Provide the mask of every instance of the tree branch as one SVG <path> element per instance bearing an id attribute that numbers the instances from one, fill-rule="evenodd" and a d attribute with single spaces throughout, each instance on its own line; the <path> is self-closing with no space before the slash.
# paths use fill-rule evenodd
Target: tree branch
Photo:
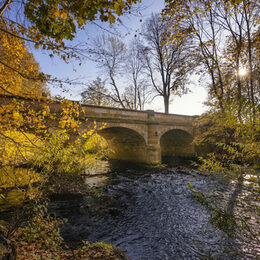
<path id="1" fill-rule="evenodd" d="M 2 16 L 5 10 L 11 2 L 13 0 L 6 0 L 2 7 L 0 9 L 0 16 Z"/>

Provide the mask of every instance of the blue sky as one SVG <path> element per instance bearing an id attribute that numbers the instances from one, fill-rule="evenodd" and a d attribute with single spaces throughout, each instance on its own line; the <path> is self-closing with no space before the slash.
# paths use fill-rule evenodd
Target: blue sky
<path id="1" fill-rule="evenodd" d="M 64 78 L 77 79 L 77 81 L 88 83 L 95 79 L 100 75 L 94 63 L 90 61 L 84 61 L 80 67 L 79 62 L 71 59 L 68 64 L 67 64 L 58 57 L 50 58 L 47 53 L 41 51 L 31 50 L 34 54 L 37 61 L 39 62 L 41 70 L 45 73 L 50 74 L 61 79 Z M 127 43 L 133 39 L 135 34 L 137 34 L 141 27 L 142 23 L 140 20 L 141 18 L 143 22 L 152 12 L 160 12 L 164 6 L 164 0 L 142 0 L 141 14 L 129 15 L 121 18 L 123 23 L 121 24 L 114 25 L 114 29 L 120 34 L 121 40 Z M 192 92 L 181 97 L 173 97 L 173 101 L 170 107 L 170 113 L 192 115 L 198 115 L 204 112 L 206 108 L 202 104 L 206 99 L 206 92 L 204 88 L 199 86 L 196 78 L 192 78 L 193 83 L 190 87 Z M 72 44 L 91 42 L 95 36 L 104 32 L 103 30 L 94 25 L 87 25 L 85 30 L 78 32 Z M 63 92 L 62 89 L 54 88 L 50 88 L 52 94 L 64 96 L 69 99 L 77 100 L 81 99 L 79 94 L 82 90 L 82 86 L 72 86 L 68 92 Z M 146 109 L 152 109 L 158 112 L 163 112 L 164 109 L 162 97 L 154 99 L 153 103 L 147 106 Z M 109 29 L 109 25 L 102 24 L 103 27 Z"/>

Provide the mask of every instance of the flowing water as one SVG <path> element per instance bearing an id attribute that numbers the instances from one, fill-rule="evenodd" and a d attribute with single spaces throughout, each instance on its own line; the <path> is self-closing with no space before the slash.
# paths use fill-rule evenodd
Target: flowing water
<path id="1" fill-rule="evenodd" d="M 207 193 L 215 188 L 216 180 L 199 174 L 196 170 L 182 170 L 178 168 L 144 169 L 129 169 L 125 168 L 102 176 L 102 180 L 96 177 L 87 178 L 87 182 L 92 185 L 102 186 L 103 181 L 102 193 L 94 210 L 88 197 L 80 201 L 74 199 L 50 203 L 50 207 L 57 213 L 68 218 L 68 222 L 63 229 L 63 235 L 67 241 L 101 241 L 108 242 L 122 250 L 131 260 L 176 259 L 259 259 L 259 246 L 250 242 L 242 242 L 235 238 L 230 238 L 223 232 L 215 228 L 209 223 L 210 213 L 207 207 L 201 205 L 193 196 L 188 184 L 192 182 L 192 187 Z M 223 183 L 217 187 L 219 193 L 227 193 L 231 192 L 229 185 Z M 98 197 L 101 192 L 99 187 L 96 191 Z"/>
<path id="2" fill-rule="evenodd" d="M 100 241 L 108 242 L 122 250 L 130 260 L 205 259 L 260 259 L 260 246 L 256 239 L 245 236 L 245 240 L 240 238 L 244 235 L 230 237 L 224 232 L 210 224 L 211 212 L 208 207 L 198 202 L 191 189 L 197 189 L 209 195 L 214 189 L 221 199 L 216 203 L 220 206 L 229 207 L 237 217 L 248 214 L 248 222 L 256 235 L 260 230 L 259 212 L 254 211 L 258 202 L 254 196 L 250 197 L 252 193 L 252 182 L 244 180 L 243 185 L 219 180 L 203 175 L 194 169 L 182 167 L 152 168 L 139 168 L 131 169 L 133 165 L 125 167 L 117 167 L 112 171 L 106 173 L 107 169 L 102 169 L 93 173 L 89 172 L 86 178 L 87 184 L 91 186 L 94 196 L 73 194 L 62 194 L 52 200 L 49 204 L 50 212 L 54 211 L 58 216 L 66 217 L 68 221 L 62 229 L 62 234 L 66 242 L 72 246 L 78 246 L 82 240 L 91 242 Z M 18 194 L 11 190 L 8 194 L 9 202 L 0 206 L 2 210 L 0 217 L 8 216 L 10 210 L 5 210 L 17 203 Z M 246 208 L 246 214 L 242 205 L 228 202 L 236 201 L 237 197 L 242 202 L 248 201 L 246 207 L 251 204 L 252 208 Z"/>

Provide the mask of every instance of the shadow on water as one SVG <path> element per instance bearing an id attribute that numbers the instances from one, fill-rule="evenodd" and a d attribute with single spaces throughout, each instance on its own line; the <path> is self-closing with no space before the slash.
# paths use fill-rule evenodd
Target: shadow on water
<path id="1" fill-rule="evenodd" d="M 175 167 L 182 166 L 193 167 L 194 169 L 194 163 L 198 163 L 198 162 L 197 158 L 193 157 L 180 157 L 174 156 L 176 157 L 167 156 L 163 156 L 162 159 L 162 163 L 167 165 L 169 167 Z"/>

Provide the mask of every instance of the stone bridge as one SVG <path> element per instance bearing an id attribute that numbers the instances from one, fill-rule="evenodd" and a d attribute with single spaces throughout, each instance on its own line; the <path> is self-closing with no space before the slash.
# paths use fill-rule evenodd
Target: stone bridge
<path id="1" fill-rule="evenodd" d="M 101 136 L 105 138 L 109 147 L 113 152 L 110 156 L 114 159 L 141 162 L 153 164 L 162 163 L 162 158 L 169 157 L 192 157 L 196 156 L 196 151 L 195 147 L 192 143 L 194 137 L 198 131 L 193 125 L 193 121 L 198 116 L 191 116 L 172 114 L 167 114 L 155 112 L 151 110 L 143 111 L 136 111 L 124 109 L 94 106 L 81 104 L 80 109 L 81 131 L 88 127 L 95 122 L 98 126 L 104 126 L 98 132 Z M 62 111 L 60 102 L 54 102 L 48 105 L 52 113 L 58 113 Z M 6 103 L 6 95 L 3 103 L 3 97 L 0 97 L 0 104 Z"/>
<path id="2" fill-rule="evenodd" d="M 194 157 L 196 154 L 196 150 L 192 142 L 194 137 L 198 131 L 193 125 L 193 121 L 198 116 L 190 116 L 170 114 L 158 113 L 151 110 L 145 111 L 137 111 L 122 109 L 85 105 L 81 105 L 82 117 L 88 120 L 80 126 L 83 128 L 91 122 L 95 121 L 100 126 L 105 123 L 104 128 L 98 133 L 105 138 L 109 146 L 114 152 L 109 156 L 115 159 L 151 163 L 161 163 L 162 158 L 178 156 L 179 157 Z"/>

